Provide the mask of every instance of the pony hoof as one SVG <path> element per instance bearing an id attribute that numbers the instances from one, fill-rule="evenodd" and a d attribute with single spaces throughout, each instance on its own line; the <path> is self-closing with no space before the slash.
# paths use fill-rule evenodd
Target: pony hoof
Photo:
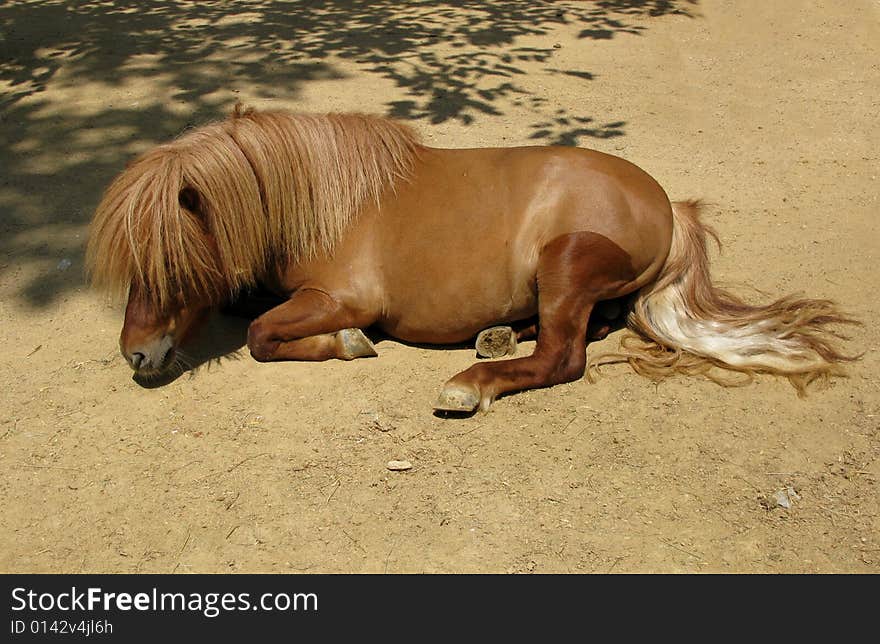
<path id="1" fill-rule="evenodd" d="M 376 357 L 378 354 L 373 344 L 360 329 L 354 328 L 339 330 L 336 335 L 340 348 L 340 359 L 349 360 L 362 357 Z"/>
<path id="2" fill-rule="evenodd" d="M 478 356 L 488 358 L 499 358 L 508 355 L 512 355 L 516 353 L 517 345 L 516 335 L 512 328 L 508 326 L 498 326 L 483 330 L 477 337 L 475 346 Z"/>
<path id="3" fill-rule="evenodd" d="M 438 411 L 461 412 L 471 412 L 476 410 L 480 403 L 479 395 L 474 391 L 456 386 L 447 386 L 443 390 L 434 405 L 434 409 Z"/>

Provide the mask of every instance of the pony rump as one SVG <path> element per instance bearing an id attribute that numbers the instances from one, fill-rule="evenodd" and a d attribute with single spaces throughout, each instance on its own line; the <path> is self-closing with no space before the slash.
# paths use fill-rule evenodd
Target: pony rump
<path id="1" fill-rule="evenodd" d="M 215 303 L 256 282 L 273 263 L 297 261 L 331 253 L 336 243 L 368 201 L 378 202 L 383 191 L 409 176 L 418 142 L 413 130 L 392 121 L 364 115 L 296 115 L 279 112 L 259 112 L 238 107 L 228 119 L 196 130 L 141 156 L 111 183 L 98 207 L 91 225 L 86 263 L 94 284 L 122 297 L 132 280 L 137 280 L 156 306 L 163 309 L 178 298 Z"/>

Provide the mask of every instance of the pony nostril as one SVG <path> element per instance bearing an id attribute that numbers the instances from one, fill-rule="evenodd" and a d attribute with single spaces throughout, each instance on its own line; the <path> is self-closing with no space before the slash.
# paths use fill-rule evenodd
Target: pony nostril
<path id="1" fill-rule="evenodd" d="M 145 359 L 145 354 L 138 352 L 134 352 L 130 358 L 130 362 L 133 369 L 137 370 Z"/>

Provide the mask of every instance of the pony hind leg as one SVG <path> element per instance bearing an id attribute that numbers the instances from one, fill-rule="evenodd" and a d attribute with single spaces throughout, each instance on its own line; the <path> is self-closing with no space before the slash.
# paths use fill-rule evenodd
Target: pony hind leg
<path id="1" fill-rule="evenodd" d="M 586 367 L 586 347 L 589 316 L 598 301 L 621 296 L 636 277 L 629 255 L 609 239 L 596 233 L 578 232 L 557 237 L 543 249 L 539 258 L 537 276 L 539 319 L 538 335 L 535 350 L 531 356 L 509 360 L 478 363 L 447 381 L 434 407 L 438 411 L 471 412 L 478 408 L 484 412 L 499 395 L 534 388 L 546 387 L 582 378 Z"/>
<path id="2" fill-rule="evenodd" d="M 537 339 L 538 333 L 538 322 L 526 322 L 509 326 L 504 325 L 487 328 L 478 335 L 475 342 L 475 347 L 477 355 L 482 358 L 498 358 L 510 355 L 515 355 L 519 342 Z M 587 329 L 587 339 L 597 341 L 605 339 L 610 333 L 625 326 L 626 308 L 625 298 L 598 301 L 591 313 Z"/>

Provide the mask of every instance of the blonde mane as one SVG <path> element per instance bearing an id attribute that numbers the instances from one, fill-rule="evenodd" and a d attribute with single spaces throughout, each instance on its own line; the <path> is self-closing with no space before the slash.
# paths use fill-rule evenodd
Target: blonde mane
<path id="1" fill-rule="evenodd" d="M 133 279 L 139 280 L 160 308 L 184 297 L 215 302 L 246 286 L 252 286 L 271 265 L 287 261 L 296 262 L 329 252 L 368 202 L 378 203 L 382 193 L 410 175 L 419 141 L 411 128 L 391 120 L 359 114 L 311 115 L 236 109 L 228 119 L 194 130 L 139 157 L 111 183 L 98 207 L 91 224 L 86 263 L 94 284 L 122 296 Z"/>

